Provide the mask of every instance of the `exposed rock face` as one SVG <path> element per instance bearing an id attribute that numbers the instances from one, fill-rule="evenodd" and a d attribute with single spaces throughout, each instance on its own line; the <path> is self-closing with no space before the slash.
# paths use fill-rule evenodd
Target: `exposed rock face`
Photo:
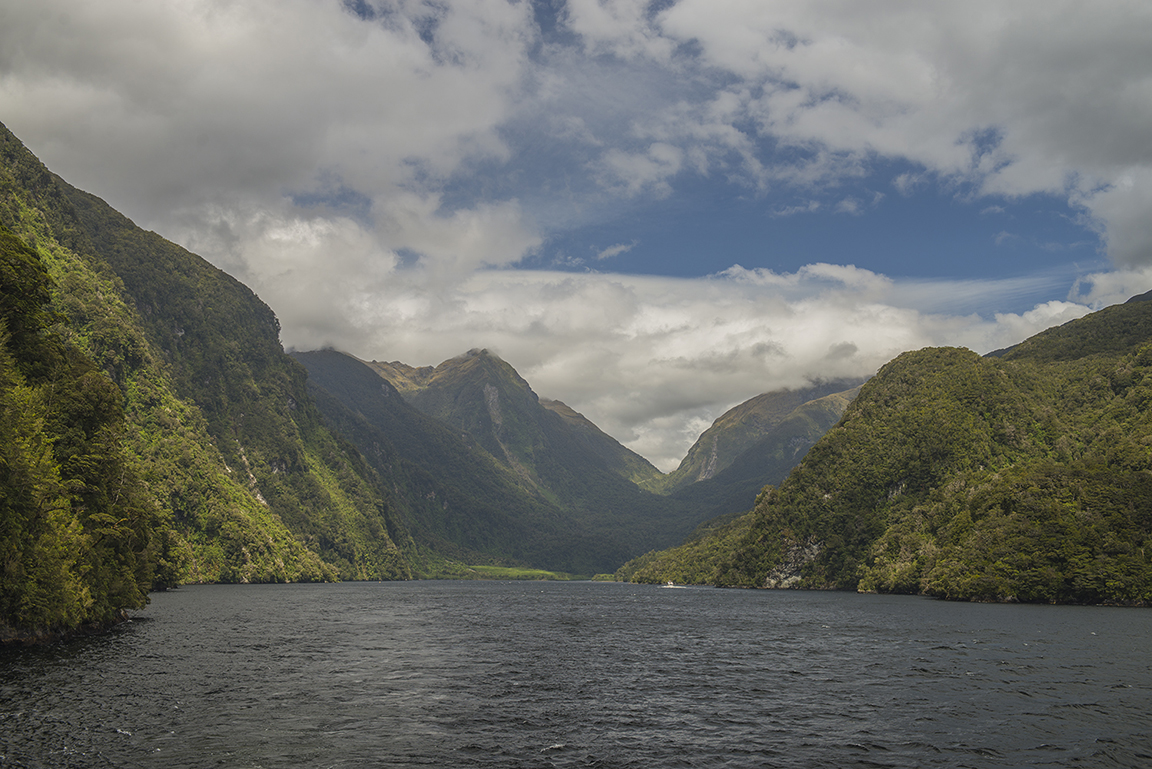
<path id="1" fill-rule="evenodd" d="M 499 403 L 499 392 L 492 384 L 486 383 L 483 388 L 487 409 L 494 429 L 498 434 L 503 425 L 503 420 Z"/>
<path id="2" fill-rule="evenodd" d="M 711 452 L 708 460 L 701 469 L 699 474 L 697 480 L 706 480 L 712 478 L 716 474 L 719 457 L 717 443 L 717 439 L 713 437 Z"/>
<path id="3" fill-rule="evenodd" d="M 793 542 L 775 567 L 767 573 L 764 584 L 764 588 L 793 588 L 798 586 L 801 580 L 801 571 L 805 565 L 815 560 L 822 550 L 822 546 L 813 536 L 802 542 Z"/>

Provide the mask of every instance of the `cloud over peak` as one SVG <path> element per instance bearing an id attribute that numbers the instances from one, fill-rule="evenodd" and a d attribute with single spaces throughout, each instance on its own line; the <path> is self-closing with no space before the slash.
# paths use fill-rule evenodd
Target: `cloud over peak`
<path id="1" fill-rule="evenodd" d="M 165 0 L 159 1 L 0 0 L 0 118 L 58 174 L 248 282 L 280 315 L 286 344 L 304 348 L 330 344 L 367 357 L 429 365 L 477 346 L 497 350 L 546 396 L 561 398 L 666 468 L 722 409 L 771 388 L 802 385 L 810 377 L 867 374 L 899 351 L 927 344 L 963 344 L 984 352 L 1152 286 L 1152 5 L 1132 0 L 1103 4 L 1045 0 L 862 4 L 851 0 L 672 0 L 457 0 Z M 933 226 L 946 216 L 979 232 L 957 253 Z M 897 270 L 877 242 L 906 250 Z M 979 262 L 991 271 L 975 277 L 961 266 Z"/>

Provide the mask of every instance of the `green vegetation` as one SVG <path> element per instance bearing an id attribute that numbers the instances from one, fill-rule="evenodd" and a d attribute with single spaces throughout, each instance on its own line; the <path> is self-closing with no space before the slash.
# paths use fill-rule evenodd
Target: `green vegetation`
<path id="1" fill-rule="evenodd" d="M 60 182 L 99 254 L 122 281 L 125 293 L 138 312 L 143 335 L 170 372 L 176 396 L 196 406 L 227 473 L 238 477 L 260 508 L 245 516 L 257 525 L 248 528 L 253 535 L 270 527 L 289 533 L 294 552 L 278 553 L 286 548 L 262 546 L 248 538 L 237 554 L 226 554 L 225 563 L 236 563 L 230 555 L 241 555 L 241 563 L 253 563 L 252 574 L 222 574 L 223 579 L 409 579 L 411 572 L 390 534 L 404 531 L 400 522 L 390 518 L 389 506 L 375 476 L 351 447 L 330 433 L 313 404 L 306 383 L 306 372 L 281 350 L 276 316 L 249 289 L 194 255 L 152 233 L 142 231 L 98 199 Z M 300 565 L 281 569 L 280 562 Z"/>
<path id="2" fill-rule="evenodd" d="M 628 449 L 602 431 L 593 423 L 581 414 L 562 402 L 554 400 L 540 399 L 540 405 L 559 416 L 571 430 L 574 438 L 590 452 L 599 457 L 606 467 L 645 490 L 654 491 L 664 475 L 646 459 Z"/>
<path id="3" fill-rule="evenodd" d="M 997 358 L 982 358 L 964 349 L 928 349 L 904 354 L 885 366 L 864 388 L 843 416 L 778 488 L 765 490 L 750 513 L 673 550 L 628 565 L 621 574 L 643 581 L 673 580 L 737 586 L 791 586 L 924 594 L 964 600 L 1149 603 L 1152 599 L 1152 356 L 1152 302 L 1117 306 L 1038 336 Z"/>
<path id="4" fill-rule="evenodd" d="M 508 580 L 532 580 L 565 581 L 582 578 L 566 573 L 528 568 L 476 565 L 462 566 L 452 572 L 452 578 L 465 579 Z"/>
<path id="5" fill-rule="evenodd" d="M 855 388 L 806 401 L 781 418 L 777 418 L 758 432 L 759 438 L 751 443 L 712 477 L 677 489 L 671 496 L 679 502 L 701 507 L 709 512 L 708 519 L 747 511 L 764 486 L 779 484 L 823 435 L 837 423 L 860 389 Z"/>
<path id="6" fill-rule="evenodd" d="M 395 389 L 359 360 L 331 350 L 294 354 L 308 369 L 315 398 L 326 419 L 360 449 L 366 459 L 395 492 L 395 499 L 422 554 L 413 562 L 421 575 L 442 577 L 464 564 L 523 566 L 586 574 L 612 567 L 628 557 L 628 540 L 614 541 L 556 504 L 558 495 L 545 488 L 519 465 L 498 461 L 472 435 L 450 427 L 408 404 Z M 603 471 L 601 475 L 639 495 L 639 490 L 615 474 Z M 556 416 L 537 406 L 547 422 L 558 423 Z M 537 458 L 548 454 L 543 447 L 535 448 Z M 450 559 L 455 565 L 441 563 L 435 556 Z M 497 403 L 506 404 L 497 394 Z"/>
<path id="7" fill-rule="evenodd" d="M 603 572 L 640 553 L 677 542 L 707 516 L 710 506 L 705 503 L 688 504 L 642 490 L 627 476 L 644 474 L 642 466 L 624 460 L 632 454 L 563 404 L 544 405 L 510 365 L 484 350 L 476 350 L 437 366 L 417 369 L 397 364 L 364 363 L 330 350 L 295 355 L 307 368 L 325 417 L 351 439 L 381 476 L 398 488 L 414 491 L 405 495 L 406 519 L 417 542 L 464 564 L 502 560 L 506 565 L 523 564 L 542 569 L 582 574 Z"/>
<path id="8" fill-rule="evenodd" d="M 0 640 L 27 634 L 45 636 L 86 623 L 99 624 L 117 620 L 125 609 L 142 606 L 153 582 L 166 582 L 174 578 L 166 523 L 145 492 L 136 460 L 124 449 L 122 438 L 126 427 L 119 390 L 83 351 L 60 334 L 58 317 L 48 309 L 53 283 L 37 254 L 0 224 Z"/>
<path id="9" fill-rule="evenodd" d="M 681 546 L 662 551 L 653 551 L 631 560 L 618 569 L 614 576 L 616 580 L 659 585 L 670 581 L 679 584 L 711 584 L 718 565 L 750 530 L 751 521 L 749 516 L 727 515 L 702 524 Z"/>
<path id="10" fill-rule="evenodd" d="M 5 637 L 34 637 L 117 618 L 122 609 L 142 605 L 148 589 L 191 581 L 226 582 L 410 578 L 413 543 L 388 501 L 388 491 L 358 453 L 324 426 L 307 390 L 304 370 L 280 350 L 276 317 L 249 290 L 194 255 L 135 226 L 98 199 L 74 189 L 51 173 L 0 125 L 0 222 L 3 226 L 3 374 L 0 378 L 5 455 L 0 490 L 5 496 L 3 593 Z"/>

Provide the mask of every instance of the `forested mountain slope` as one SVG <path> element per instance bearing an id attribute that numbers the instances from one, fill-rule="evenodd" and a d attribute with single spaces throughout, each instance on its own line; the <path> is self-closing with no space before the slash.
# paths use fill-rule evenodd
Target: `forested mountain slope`
<path id="1" fill-rule="evenodd" d="M 847 390 L 804 401 L 781 418 L 748 437 L 754 440 L 714 476 L 680 488 L 672 494 L 675 499 L 696 506 L 707 507 L 707 519 L 749 511 L 763 486 L 779 484 L 824 434 L 836 424 L 860 389 L 859 385 Z"/>
<path id="2" fill-rule="evenodd" d="M 124 426 L 117 437 L 155 515 L 154 530 L 170 534 L 158 572 L 165 581 L 266 581 L 409 576 L 409 565 L 388 531 L 404 541 L 403 525 L 391 516 L 379 480 L 355 453 L 322 425 L 307 390 L 304 371 L 280 350 L 276 318 L 249 290 L 195 256 L 152 233 L 144 233 L 97 198 L 74 189 L 50 173 L 15 137 L 0 125 L 0 221 L 36 254 L 48 275 L 52 333 L 90 358 L 123 412 Z"/>
<path id="3" fill-rule="evenodd" d="M 403 457 L 446 494 L 441 510 L 414 513 L 412 530 L 430 533 L 466 548 L 494 554 L 499 547 L 537 567 L 587 574 L 614 570 L 620 563 L 654 547 L 666 547 L 687 535 L 703 518 L 703 511 L 640 489 L 605 446 L 611 439 L 589 424 L 573 424 L 574 419 L 545 406 L 512 367 L 487 351 L 477 350 L 434 368 L 415 369 L 398 364 L 364 363 L 335 352 L 301 353 L 296 357 L 307 366 L 312 380 L 348 411 L 343 415 L 326 405 L 326 412 L 371 460 L 384 443 L 379 436 L 404 435 L 379 452 L 381 457 Z M 487 532 L 488 542 L 481 545 L 467 527 L 486 521 L 497 528 Z M 407 377 L 380 377 L 379 370 L 408 369 Z M 396 391 L 412 409 L 398 409 Z M 411 413 L 417 410 L 424 419 L 417 421 Z M 380 460 L 395 467 L 395 460 Z"/>
<path id="4" fill-rule="evenodd" d="M 827 433 L 780 486 L 762 493 L 752 513 L 702 533 L 689 550 L 655 555 L 628 568 L 637 578 L 658 579 L 676 570 L 715 585 L 788 586 L 918 593 L 956 599 L 1061 602 L 1152 602 L 1152 330 L 1152 301 L 1117 305 L 1038 335 L 1000 357 L 982 357 L 961 349 L 927 349 L 899 355 L 865 385 L 838 425 Z"/>
<path id="5" fill-rule="evenodd" d="M 632 513 L 591 525 L 593 531 L 610 533 L 613 541 L 629 542 L 633 549 L 661 539 L 668 542 L 684 536 L 695 525 L 722 514 L 748 511 L 762 486 L 780 481 L 841 414 L 854 395 L 860 380 L 824 382 L 796 391 L 781 390 L 758 396 L 724 413 L 699 440 L 676 472 L 664 475 L 561 402 L 541 400 L 511 366 L 488 351 L 476 349 L 435 366 L 414 367 L 398 362 L 371 362 L 366 364 L 397 389 L 404 400 L 471 441 L 529 490 L 588 527 L 598 508 L 632 511 L 654 521 L 663 509 L 663 530 L 636 531 Z M 646 493 L 638 494 L 636 489 L 675 491 L 659 503 Z M 705 468 L 701 463 L 706 454 L 710 457 Z"/>
<path id="6" fill-rule="evenodd" d="M 540 399 L 511 366 L 486 350 L 474 350 L 433 367 L 413 367 L 397 362 L 367 364 L 395 387 L 405 400 L 443 423 L 474 437 L 480 445 L 520 478 L 563 507 L 585 488 L 607 485 L 620 493 L 635 494 L 615 479 L 604 479 L 604 472 L 621 476 L 643 489 L 671 496 L 666 505 L 670 511 L 685 510 L 689 519 L 698 523 L 723 513 L 748 510 L 761 486 L 779 482 L 824 432 L 835 423 L 862 380 L 825 381 L 799 390 L 780 390 L 757 396 L 725 413 L 697 440 L 678 469 L 666 475 L 598 429 L 593 423 L 561 402 Z M 652 501 L 644 494 L 643 505 Z"/>
<path id="7" fill-rule="evenodd" d="M 408 404 L 387 381 L 383 380 L 363 362 L 340 352 L 325 350 L 292 354 L 307 368 L 318 405 L 329 422 L 349 438 L 390 486 L 407 491 L 396 495 L 414 538 L 422 547 L 470 564 L 517 563 L 586 574 L 605 569 L 601 552 L 615 552 L 611 543 L 579 530 L 557 508 L 471 440 L 467 434 L 450 428 Z"/>
<path id="8" fill-rule="evenodd" d="M 538 404 L 558 415 L 571 428 L 573 437 L 603 461 L 604 465 L 646 490 L 653 491 L 663 474 L 646 459 L 627 448 L 605 433 L 582 414 L 560 401 L 541 398 Z"/>
<path id="9" fill-rule="evenodd" d="M 402 532 L 402 521 L 389 513 L 384 493 L 358 456 L 323 426 L 306 387 L 306 372 L 281 350 L 278 323 L 272 311 L 246 287 L 198 257 L 152 233 L 142 231 L 97 198 L 62 184 L 95 248 L 117 276 L 139 316 L 146 337 L 170 371 L 178 395 L 196 406 L 205 419 L 207 429 L 229 472 L 242 474 L 259 503 L 286 525 L 296 539 L 321 556 L 344 579 L 407 577 L 409 568 L 388 534 Z"/>
<path id="10" fill-rule="evenodd" d="M 411 405 L 449 426 L 469 433 L 493 456 L 526 480 L 562 501 L 581 483 L 596 483 L 595 476 L 606 471 L 642 486 L 662 475 L 648 461 L 618 443 L 577 412 L 557 401 L 541 400 L 512 366 L 487 350 L 476 349 L 433 367 L 412 367 L 396 362 L 372 362 L 367 365 L 392 384 Z"/>
<path id="11" fill-rule="evenodd" d="M 153 503 L 141 478 L 141 466 L 124 447 L 125 418 L 120 392 L 82 349 L 59 331 L 59 320 L 49 309 L 52 281 L 38 254 L 0 224 L 0 640 L 43 637 L 87 623 L 102 624 L 117 620 L 125 609 L 143 606 L 154 582 L 165 583 L 176 578 L 168 549 L 171 540 L 161 510 Z"/>

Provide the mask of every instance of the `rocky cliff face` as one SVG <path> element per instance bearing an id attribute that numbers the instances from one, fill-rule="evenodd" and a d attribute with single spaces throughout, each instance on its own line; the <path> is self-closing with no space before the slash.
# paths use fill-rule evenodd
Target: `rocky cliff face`
<path id="1" fill-rule="evenodd" d="M 761 587 L 768 588 L 779 588 L 784 589 L 798 587 L 802 582 L 804 568 L 818 558 L 822 549 L 821 544 L 812 536 L 803 542 L 792 542 L 787 545 L 778 562 L 768 570 Z"/>

